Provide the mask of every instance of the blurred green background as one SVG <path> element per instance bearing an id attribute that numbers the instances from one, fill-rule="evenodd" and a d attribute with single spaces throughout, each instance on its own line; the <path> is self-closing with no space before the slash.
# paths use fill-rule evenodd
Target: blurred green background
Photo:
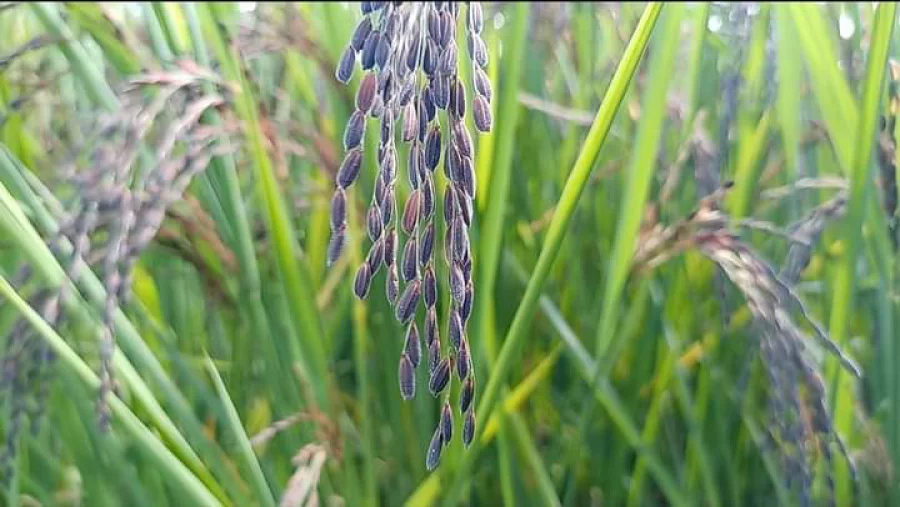
<path id="1" fill-rule="evenodd" d="M 900 50 L 895 5 L 870 3 L 763 4 L 755 3 L 483 3 L 494 129 L 475 136 L 478 190 L 471 236 L 477 302 L 468 331 L 478 383 L 476 444 L 468 451 L 454 438 L 435 473 L 425 471 L 425 453 L 439 416 L 440 402 L 423 390 L 409 403 L 399 397 L 396 365 L 405 336 L 384 296 L 381 273 L 366 302 L 352 296 L 353 272 L 368 250 L 361 224 L 375 178 L 375 136 L 368 136 L 364 174 L 349 193 L 350 232 L 344 257 L 329 269 L 325 263 L 334 175 L 344 155 L 341 141 L 361 75 L 358 67 L 348 86 L 335 81 L 334 68 L 361 17 L 359 3 L 4 3 L 0 5 L 0 350 L 14 358 L 13 327 L 54 348 L 59 358 L 44 377 L 1 393 L 6 475 L 0 503 L 11 506 L 304 505 L 803 505 L 788 480 L 812 474 L 812 505 L 898 505 L 900 486 L 894 464 L 900 456 L 900 300 L 897 289 L 894 63 Z M 90 170 L 92 151 L 110 141 L 99 133 L 102 119 L 125 108 L 124 91 L 139 82 L 146 100 L 178 78 L 221 93 L 224 102 L 203 116 L 203 123 L 224 130 L 229 150 L 204 164 L 133 268 L 132 297 L 115 319 L 119 353 L 113 363 L 121 389 L 110 433 L 97 426 L 98 331 L 103 313 L 103 281 L 84 269 L 68 311 L 81 316 L 53 329 L 31 308 L 34 295 L 59 287 L 66 268 L 51 252 L 51 232 L 74 196 L 65 172 Z M 863 371 L 859 380 L 838 372 L 836 360 L 820 353 L 829 412 L 859 471 L 856 482 L 835 446 L 828 461 L 814 442 L 769 442 L 767 433 L 779 417 L 803 418 L 803 413 L 772 413 L 765 400 L 773 388 L 760 361 L 758 333 L 743 295 L 706 258 L 691 249 L 650 270 L 632 270 L 632 254 L 653 228 L 686 219 L 705 196 L 727 180 L 735 182 L 723 204 L 736 233 L 778 272 L 792 244 L 780 235 L 841 191 L 847 194 L 846 214 L 824 224 L 795 290 L 812 315 Z M 43 415 L 19 420 L 20 403 L 43 406 Z M 807 456 L 801 471 L 784 465 L 797 455 Z M 23 265 L 35 273 L 25 284 L 16 280 Z"/>

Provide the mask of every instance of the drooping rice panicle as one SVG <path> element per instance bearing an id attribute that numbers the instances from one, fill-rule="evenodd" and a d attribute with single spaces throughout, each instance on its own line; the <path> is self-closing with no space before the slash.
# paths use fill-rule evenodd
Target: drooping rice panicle
<path id="1" fill-rule="evenodd" d="M 362 16 L 337 63 L 334 76 L 344 84 L 349 82 L 358 64 L 363 73 L 355 97 L 355 110 L 351 113 L 344 131 L 345 158 L 336 178 L 331 215 L 332 234 L 328 251 L 328 263 L 333 264 L 340 257 L 346 242 L 346 200 L 352 197 L 347 193 L 358 178 L 362 162 L 362 141 L 366 134 L 366 118 L 378 119 L 377 175 L 365 218 L 367 237 L 372 242 L 366 264 L 357 269 L 353 285 L 356 296 L 364 300 L 382 261 L 387 270 L 384 295 L 395 310 L 395 317 L 411 331 L 420 301 L 426 306 L 424 327 L 433 391 L 440 393 L 454 373 L 442 360 L 437 320 L 438 288 L 435 243 L 436 169 L 441 166 L 447 183 L 444 198 L 444 259 L 448 268 L 450 290 L 447 313 L 451 349 L 445 361 L 455 361 L 459 368 L 453 369 L 461 382 L 474 375 L 466 333 L 474 296 L 469 232 L 474 216 L 473 204 L 477 188 L 474 144 L 464 122 L 468 110 L 478 132 L 490 131 L 494 122 L 490 106 L 492 91 L 486 68 L 490 57 L 482 37 L 485 16 L 479 2 L 396 3 L 392 2 L 362 2 Z M 472 67 L 470 88 L 460 79 L 461 45 L 464 36 Z M 413 369 L 420 363 L 408 335 L 403 351 Z M 410 188 L 406 202 L 397 205 L 398 185 L 405 180 Z M 406 160 L 398 158 L 397 138 L 409 148 Z M 457 25 L 465 26 L 465 35 L 457 33 Z"/>

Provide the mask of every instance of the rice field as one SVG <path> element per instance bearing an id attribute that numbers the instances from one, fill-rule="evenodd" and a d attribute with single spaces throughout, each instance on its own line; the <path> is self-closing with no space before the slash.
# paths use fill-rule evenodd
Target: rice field
<path id="1" fill-rule="evenodd" d="M 900 32 L 894 3 L 555 3 L 547 2 L 53 3 L 1 2 L 0 12 L 0 505 L 9 506 L 629 506 L 883 506 L 900 504 L 900 326 L 897 114 L 900 109 Z"/>

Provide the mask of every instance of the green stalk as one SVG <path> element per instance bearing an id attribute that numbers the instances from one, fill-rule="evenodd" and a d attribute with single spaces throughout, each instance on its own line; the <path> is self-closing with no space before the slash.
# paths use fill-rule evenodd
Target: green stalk
<path id="1" fill-rule="evenodd" d="M 238 445 L 240 458 L 246 471 L 248 471 L 252 482 L 257 490 L 257 499 L 263 506 L 274 507 L 276 503 L 247 435 L 242 425 L 240 417 L 216 368 L 211 358 L 207 354 L 205 358 L 206 366 L 226 413 L 226 423 L 233 433 Z"/>

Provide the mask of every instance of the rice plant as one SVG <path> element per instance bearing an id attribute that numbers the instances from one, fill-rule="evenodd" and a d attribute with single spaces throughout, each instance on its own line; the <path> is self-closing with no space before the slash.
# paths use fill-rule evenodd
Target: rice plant
<path id="1" fill-rule="evenodd" d="M 895 4 L 358 2 L 354 3 L 3 3 L 0 10 L 0 505 L 281 505 L 560 505 L 893 505 L 900 502 L 900 391 L 897 180 L 900 62 Z"/>

